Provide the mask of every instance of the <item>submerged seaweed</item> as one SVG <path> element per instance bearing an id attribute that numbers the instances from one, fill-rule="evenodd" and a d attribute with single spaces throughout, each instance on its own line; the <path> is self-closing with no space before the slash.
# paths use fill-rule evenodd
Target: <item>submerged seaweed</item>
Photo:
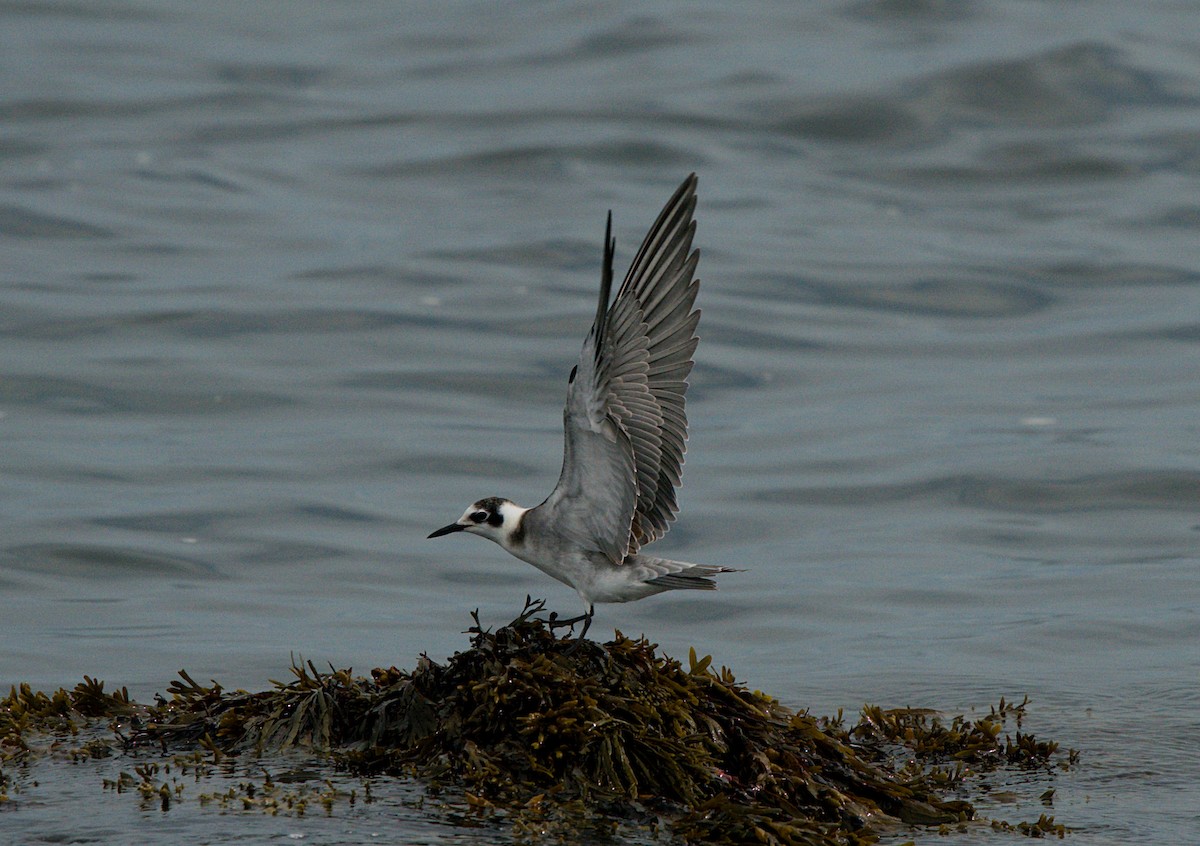
<path id="1" fill-rule="evenodd" d="M 137 706 L 124 691 L 107 695 L 102 683 L 87 679 L 72 691 L 47 696 L 22 687 L 0 702 L 0 761 L 26 754 L 29 732 L 73 732 L 76 718 L 113 717 L 117 743 L 125 752 L 191 749 L 213 757 L 303 748 L 321 751 L 336 765 L 358 774 L 415 776 L 432 791 L 457 791 L 472 814 L 506 820 L 517 834 L 566 837 L 583 829 L 602 832 L 612 821 L 669 831 L 687 843 L 866 844 L 897 822 L 926 826 L 966 823 L 976 814 L 964 791 L 970 775 L 1003 766 L 1046 766 L 1058 748 L 1026 734 L 1001 737 L 1006 719 L 1022 720 L 1025 706 L 1002 702 L 984 719 L 943 721 L 933 711 L 867 707 L 855 727 L 789 710 L 770 696 L 745 688 L 729 671 L 691 653 L 687 666 L 658 653 L 654 644 L 619 634 L 607 645 L 558 639 L 538 617 L 542 603 L 529 602 L 519 618 L 494 632 L 473 626 L 471 647 L 439 664 L 422 655 L 414 670 L 375 669 L 368 680 L 344 670 L 319 671 L 312 663 L 294 662 L 292 680 L 260 693 L 227 692 L 219 685 L 201 686 L 184 671 L 154 706 Z M 169 789 L 138 768 L 138 790 L 170 800 Z M 1031 834 L 1063 833 L 1045 816 L 1035 824 L 997 825 Z"/>

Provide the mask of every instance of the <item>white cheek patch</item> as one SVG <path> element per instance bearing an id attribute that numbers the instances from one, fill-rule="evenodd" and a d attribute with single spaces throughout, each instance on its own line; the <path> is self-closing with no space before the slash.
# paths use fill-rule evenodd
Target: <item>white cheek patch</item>
<path id="1" fill-rule="evenodd" d="M 503 521 L 498 530 L 503 537 L 506 544 L 518 545 L 524 542 L 524 535 L 523 516 L 529 509 L 523 508 L 511 502 L 503 502 L 497 510 Z"/>

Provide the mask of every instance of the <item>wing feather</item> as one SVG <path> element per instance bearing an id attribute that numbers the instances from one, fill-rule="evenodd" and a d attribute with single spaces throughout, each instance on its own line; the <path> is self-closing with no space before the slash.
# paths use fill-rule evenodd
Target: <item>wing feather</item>
<path id="1" fill-rule="evenodd" d="M 687 178 L 664 207 L 639 248 L 623 282 L 610 305 L 615 245 L 611 235 L 611 212 L 606 230 L 604 264 L 597 313 L 569 387 L 564 417 L 565 436 L 564 463 L 558 486 L 546 501 L 555 507 L 555 521 L 562 531 L 595 547 L 616 564 L 666 533 L 678 510 L 675 489 L 680 484 L 687 437 L 685 397 L 698 339 L 695 333 L 701 312 L 693 308 L 700 284 L 694 277 L 699 253 L 693 250 L 696 175 Z"/>
<path id="2" fill-rule="evenodd" d="M 700 255 L 691 249 L 696 227 L 694 220 L 696 179 L 694 173 L 680 186 L 646 236 L 617 295 L 618 301 L 631 296 L 639 303 L 646 332 L 648 359 L 647 386 L 658 407 L 658 459 L 654 485 L 639 488 L 630 540 L 630 554 L 665 535 L 678 510 L 675 490 L 681 481 L 687 436 L 685 401 L 687 378 L 693 366 L 693 355 L 699 340 L 695 333 L 701 313 L 693 307 L 700 283 L 693 278 Z"/>

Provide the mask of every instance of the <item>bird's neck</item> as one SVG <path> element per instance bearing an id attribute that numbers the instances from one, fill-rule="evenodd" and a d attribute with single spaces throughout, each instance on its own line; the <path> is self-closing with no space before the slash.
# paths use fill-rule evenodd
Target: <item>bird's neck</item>
<path id="1" fill-rule="evenodd" d="M 531 509 L 525 508 L 510 502 L 504 502 L 498 510 L 503 517 L 503 532 L 501 540 L 501 545 L 510 550 L 520 549 L 524 546 L 526 537 L 526 516 Z"/>

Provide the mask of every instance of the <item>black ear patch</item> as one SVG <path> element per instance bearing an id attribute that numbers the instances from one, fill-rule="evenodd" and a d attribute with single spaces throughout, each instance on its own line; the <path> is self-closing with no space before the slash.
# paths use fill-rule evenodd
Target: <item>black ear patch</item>
<path id="1" fill-rule="evenodd" d="M 487 519 L 488 524 L 494 527 L 500 527 L 503 523 L 503 517 L 500 513 L 496 512 L 489 515 Z"/>
<path id="2" fill-rule="evenodd" d="M 572 367 L 568 380 L 568 384 L 573 384 L 573 383 L 577 374 L 578 365 Z"/>

